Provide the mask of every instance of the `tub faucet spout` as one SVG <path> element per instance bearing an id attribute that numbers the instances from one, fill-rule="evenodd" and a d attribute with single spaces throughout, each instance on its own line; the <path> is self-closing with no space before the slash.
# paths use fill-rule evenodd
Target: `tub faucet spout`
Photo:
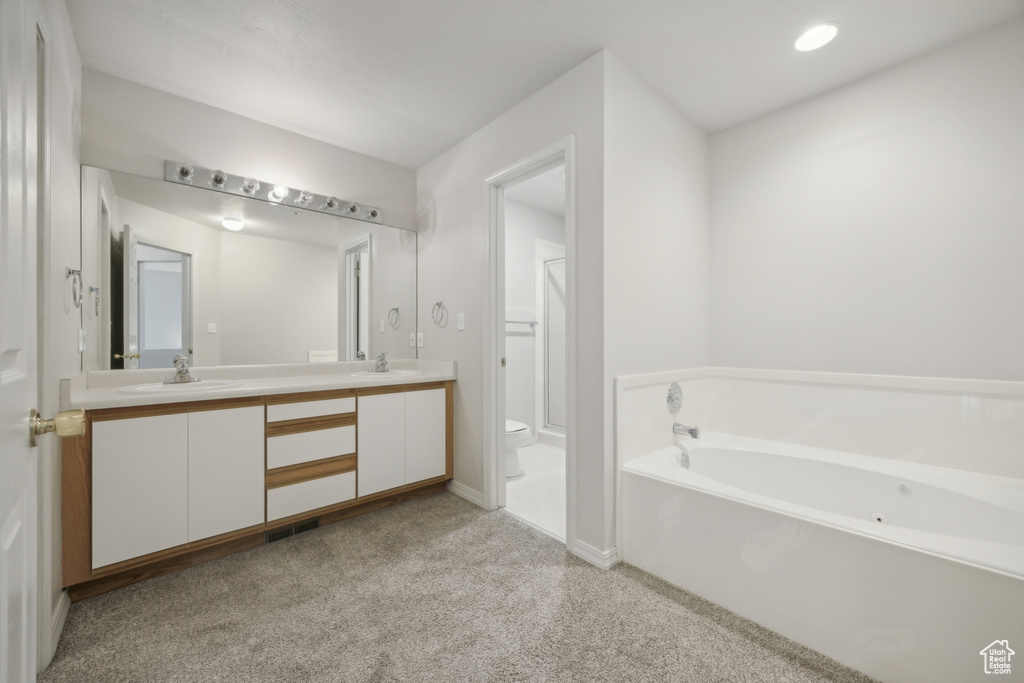
<path id="1" fill-rule="evenodd" d="M 700 431 L 698 426 L 691 427 L 680 423 L 673 423 L 673 433 L 680 435 L 688 435 L 695 439 L 700 439 Z"/>

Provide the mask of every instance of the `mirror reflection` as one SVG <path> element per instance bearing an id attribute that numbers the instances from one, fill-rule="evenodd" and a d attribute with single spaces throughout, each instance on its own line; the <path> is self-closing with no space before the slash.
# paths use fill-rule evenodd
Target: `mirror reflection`
<path id="1" fill-rule="evenodd" d="M 269 364 L 371 359 L 383 351 L 390 358 L 415 358 L 409 339 L 416 328 L 416 236 L 414 232 L 149 178 L 84 166 L 82 176 L 83 326 L 87 340 L 82 369 L 172 368 L 175 355 L 185 355 L 193 366 Z"/>

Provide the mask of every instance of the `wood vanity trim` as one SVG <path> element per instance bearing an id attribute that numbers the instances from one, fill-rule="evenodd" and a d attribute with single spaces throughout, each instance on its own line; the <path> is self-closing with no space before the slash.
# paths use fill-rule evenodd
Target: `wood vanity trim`
<path id="1" fill-rule="evenodd" d="M 266 427 L 266 437 L 272 437 L 328 429 L 337 427 L 352 426 L 356 425 L 356 414 L 351 412 L 346 414 L 322 416 L 275 422 L 267 422 Z"/>
<path id="2" fill-rule="evenodd" d="M 448 381 L 444 383 L 445 388 L 446 438 L 446 477 L 452 480 L 454 469 L 453 465 L 454 459 L 454 381 Z"/>
<path id="3" fill-rule="evenodd" d="M 357 460 L 355 454 L 350 454 L 326 459 L 268 470 L 266 474 L 266 486 L 268 490 L 315 479 L 356 470 Z"/>
<path id="4" fill-rule="evenodd" d="M 93 421 L 99 421 L 146 417 L 215 410 L 262 406 L 264 402 L 264 397 L 249 397 L 247 398 L 217 399 L 206 401 L 197 401 L 100 409 L 87 411 Z"/>
<path id="5" fill-rule="evenodd" d="M 91 554 L 92 546 L 91 523 L 91 498 L 92 482 L 91 451 L 92 425 L 87 412 L 85 436 L 62 439 L 62 575 L 64 587 L 91 579 Z"/>
<path id="6" fill-rule="evenodd" d="M 268 405 L 312 402 L 316 401 L 356 397 L 357 389 L 341 389 L 339 390 L 326 390 L 309 392 L 269 395 L 265 397 Z"/>
<path id="7" fill-rule="evenodd" d="M 358 388 L 358 396 L 369 396 L 394 393 L 401 393 L 417 391 L 423 391 L 444 388 L 450 382 L 446 381 L 435 382 L 412 384 L 400 384 L 384 386 Z"/>
<path id="8" fill-rule="evenodd" d="M 262 523 L 223 534 L 165 549 L 159 551 L 120 562 L 100 567 L 92 571 L 91 578 L 94 579 L 116 574 L 141 566 L 164 561 L 187 553 L 193 552 L 250 536 L 255 533 L 262 533 L 266 527 L 266 523 Z"/>
<path id="9" fill-rule="evenodd" d="M 357 497 L 359 503 L 371 502 L 383 498 L 388 498 L 406 493 L 428 485 L 439 484 L 447 482 L 450 478 L 447 474 L 437 477 L 382 491 L 366 496 Z"/>
<path id="10" fill-rule="evenodd" d="M 260 533 L 198 549 L 188 549 L 182 554 L 114 574 L 71 585 L 68 590 L 71 601 L 75 602 L 144 580 L 157 577 L 262 545 L 264 541 L 264 533 Z"/>

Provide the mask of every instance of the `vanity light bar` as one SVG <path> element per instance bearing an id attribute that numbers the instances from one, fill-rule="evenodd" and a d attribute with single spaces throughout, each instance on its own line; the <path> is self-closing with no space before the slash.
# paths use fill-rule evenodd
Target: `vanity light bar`
<path id="1" fill-rule="evenodd" d="M 250 197 L 285 206 L 295 206 L 319 212 L 378 224 L 382 224 L 381 211 L 377 208 L 313 193 L 306 190 L 295 191 L 284 186 L 251 178 L 228 174 L 218 170 L 207 169 L 182 162 L 165 160 L 165 180 L 168 181 L 240 196 Z"/>

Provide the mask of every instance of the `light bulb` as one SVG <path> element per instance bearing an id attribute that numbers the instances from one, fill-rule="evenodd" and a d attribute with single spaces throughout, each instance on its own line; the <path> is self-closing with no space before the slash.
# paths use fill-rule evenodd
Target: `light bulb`
<path id="1" fill-rule="evenodd" d="M 241 231 L 244 227 L 244 223 L 243 219 L 235 217 L 225 217 L 222 221 L 222 226 L 226 229 L 232 231 Z"/>
<path id="2" fill-rule="evenodd" d="M 275 185 L 273 189 L 270 193 L 269 197 L 272 201 L 276 201 L 278 202 L 284 199 L 288 195 L 290 190 L 287 186 L 279 185 Z"/>
<path id="3" fill-rule="evenodd" d="M 804 32 L 796 41 L 794 45 L 795 49 L 802 52 L 812 51 L 824 46 L 833 40 L 837 35 L 839 28 L 837 24 L 829 23 L 825 23 L 813 27 Z"/>
<path id="4" fill-rule="evenodd" d="M 313 193 L 306 191 L 301 191 L 296 199 L 296 203 L 304 205 L 308 205 L 312 201 L 314 197 Z"/>
<path id="5" fill-rule="evenodd" d="M 260 185 L 259 181 L 250 177 L 248 177 L 243 180 L 242 189 L 244 193 L 251 196 L 259 189 Z"/>

